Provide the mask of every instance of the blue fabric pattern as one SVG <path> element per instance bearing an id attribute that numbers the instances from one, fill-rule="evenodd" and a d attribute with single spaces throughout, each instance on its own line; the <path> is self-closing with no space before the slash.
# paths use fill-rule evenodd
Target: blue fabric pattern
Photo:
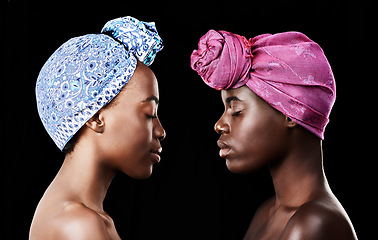
<path id="1" fill-rule="evenodd" d="M 131 17 L 125 17 L 109 21 L 105 26 L 102 34 L 90 34 L 70 39 L 55 51 L 42 68 L 37 79 L 36 87 L 37 109 L 42 122 L 48 133 L 61 151 L 66 144 L 79 129 L 99 110 L 113 99 L 131 78 L 135 70 L 138 60 L 147 65 L 152 63 L 156 55 L 163 47 L 163 43 L 156 30 L 154 23 L 146 23 Z"/>
<path id="2" fill-rule="evenodd" d="M 151 65 L 157 53 L 163 48 L 163 44 L 162 40 L 158 34 L 154 23 L 148 23 L 139 21 L 134 18 L 130 17 L 125 17 L 112 20 L 106 23 L 102 30 L 102 33 L 110 33 L 114 37 L 122 42 L 128 50 L 133 52 L 136 57 L 147 66 Z"/>

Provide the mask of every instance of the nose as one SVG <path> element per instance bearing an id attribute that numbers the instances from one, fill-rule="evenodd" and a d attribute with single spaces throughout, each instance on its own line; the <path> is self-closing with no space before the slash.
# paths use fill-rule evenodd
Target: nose
<path id="1" fill-rule="evenodd" d="M 216 123 L 214 127 L 214 130 L 219 134 L 221 134 L 226 133 L 226 134 L 230 132 L 230 127 L 225 118 L 225 117 L 224 113 L 221 117 Z"/>
<path id="2" fill-rule="evenodd" d="M 158 141 L 163 141 L 165 139 L 166 135 L 166 133 L 160 122 L 160 121 L 157 117 L 156 120 L 156 124 L 154 128 L 154 138 L 160 140 Z"/>

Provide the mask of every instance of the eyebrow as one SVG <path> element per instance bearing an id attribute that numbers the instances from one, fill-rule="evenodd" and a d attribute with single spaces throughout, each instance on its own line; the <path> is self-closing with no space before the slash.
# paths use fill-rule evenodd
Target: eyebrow
<path id="1" fill-rule="evenodd" d="M 226 99 L 226 103 L 229 104 L 233 101 L 236 101 L 241 102 L 243 101 L 239 99 L 239 98 L 235 96 L 231 96 Z"/>
<path id="2" fill-rule="evenodd" d="M 159 99 L 155 96 L 153 95 L 149 97 L 148 96 L 145 100 L 141 101 L 144 102 L 155 101 L 155 102 L 158 106 L 159 102 Z"/>

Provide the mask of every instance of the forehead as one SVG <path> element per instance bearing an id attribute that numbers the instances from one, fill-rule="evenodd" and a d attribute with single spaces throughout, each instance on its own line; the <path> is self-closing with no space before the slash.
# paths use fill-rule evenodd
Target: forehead
<path id="1" fill-rule="evenodd" d="M 253 93 L 247 86 L 243 86 L 235 89 L 222 90 L 221 93 L 222 99 L 225 104 L 235 100 L 245 101 L 252 100 L 251 98 L 253 97 Z"/>
<path id="2" fill-rule="evenodd" d="M 141 103 L 150 102 L 158 102 L 159 95 L 157 79 L 151 69 L 150 69 L 142 63 L 138 62 L 137 66 L 132 77 L 131 78 L 119 94 L 118 93 L 116 101 L 119 103 L 116 105 L 121 105 L 126 108 L 130 108 L 132 105 L 136 106 Z M 150 99 L 154 101 L 145 101 L 152 96 L 156 97 L 156 99 Z"/>
<path id="3" fill-rule="evenodd" d="M 142 63 L 138 62 L 137 68 L 136 69 L 132 77 L 128 83 L 126 85 L 126 89 L 127 95 L 128 95 L 136 100 L 146 99 L 146 97 L 150 97 L 152 95 L 158 97 L 159 97 L 158 85 L 157 80 L 152 70 L 148 67 Z"/>

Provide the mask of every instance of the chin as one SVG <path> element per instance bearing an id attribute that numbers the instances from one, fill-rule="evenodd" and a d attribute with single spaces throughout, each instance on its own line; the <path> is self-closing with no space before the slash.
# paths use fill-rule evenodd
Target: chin
<path id="1" fill-rule="evenodd" d="M 259 167 L 251 165 L 252 164 L 246 164 L 245 161 L 241 160 L 231 159 L 233 160 L 226 159 L 226 165 L 229 170 L 233 173 L 238 174 L 247 174 L 259 170 Z"/>
<path id="2" fill-rule="evenodd" d="M 131 177 L 135 179 L 147 179 L 151 176 L 152 172 L 152 167 L 151 170 L 149 170 L 143 171 L 132 175 L 128 175 Z"/>
<path id="3" fill-rule="evenodd" d="M 152 164 L 151 166 L 142 166 L 138 169 L 134 171 L 121 171 L 130 177 L 136 179 L 146 179 L 150 177 L 152 173 L 153 168 Z"/>

